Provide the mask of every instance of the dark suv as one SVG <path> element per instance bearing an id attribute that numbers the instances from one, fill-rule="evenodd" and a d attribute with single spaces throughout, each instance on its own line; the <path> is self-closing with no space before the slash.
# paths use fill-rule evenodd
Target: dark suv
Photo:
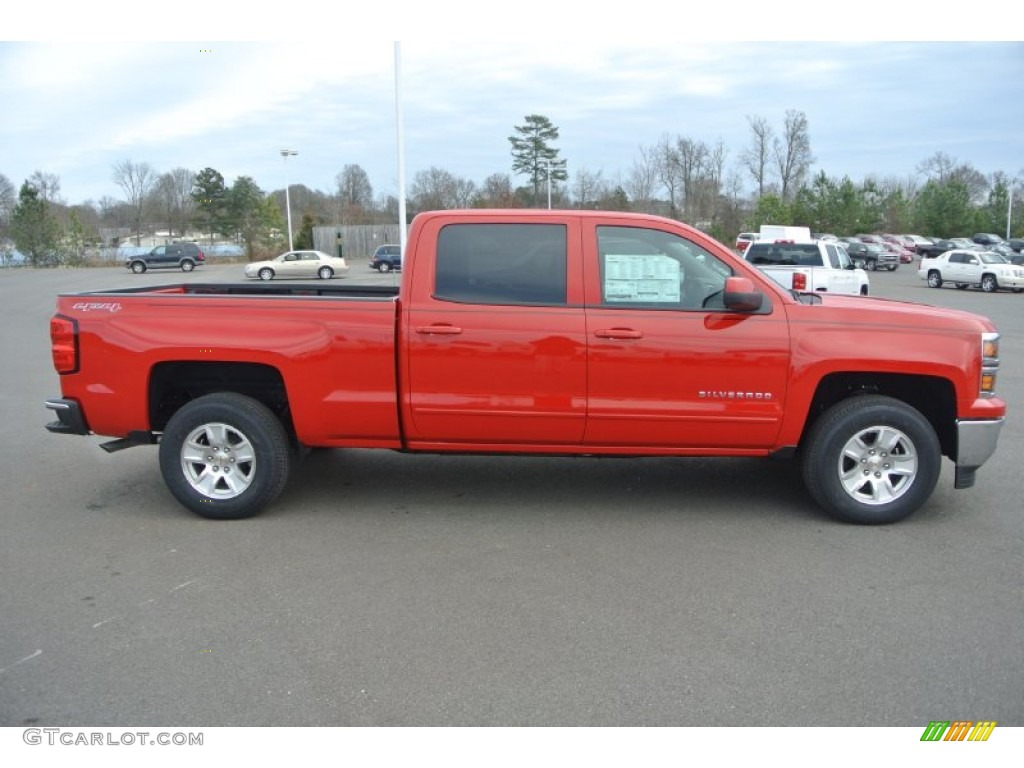
<path id="1" fill-rule="evenodd" d="M 156 247 L 147 254 L 139 256 L 131 256 L 126 258 L 125 266 L 135 273 L 140 274 L 151 268 L 178 268 L 186 272 L 192 271 L 196 266 L 201 266 L 205 261 L 205 256 L 202 250 L 194 243 L 178 243 Z"/>
<path id="2" fill-rule="evenodd" d="M 370 267 L 384 273 L 393 270 L 401 270 L 402 264 L 401 250 L 399 245 L 381 245 L 375 251 L 370 261 Z"/>

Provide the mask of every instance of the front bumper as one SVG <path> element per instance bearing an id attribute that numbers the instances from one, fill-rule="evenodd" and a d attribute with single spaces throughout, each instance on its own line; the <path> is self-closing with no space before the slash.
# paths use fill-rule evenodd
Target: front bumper
<path id="1" fill-rule="evenodd" d="M 1004 418 L 988 420 L 957 420 L 957 447 L 956 466 L 954 487 L 959 489 L 968 488 L 974 485 L 976 470 L 986 462 L 995 452 Z"/>
<path id="2" fill-rule="evenodd" d="M 45 425 L 48 431 L 61 434 L 86 435 L 90 434 L 83 412 L 78 402 L 74 400 L 61 398 L 56 398 L 45 401 L 46 408 L 55 411 L 58 420 Z"/>

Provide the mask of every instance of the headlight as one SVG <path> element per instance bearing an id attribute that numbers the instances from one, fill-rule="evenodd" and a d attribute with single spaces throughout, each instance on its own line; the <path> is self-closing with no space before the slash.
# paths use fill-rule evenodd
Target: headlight
<path id="1" fill-rule="evenodd" d="M 1000 337 L 998 333 L 983 333 L 981 337 L 982 349 L 982 364 L 979 394 L 984 397 L 994 397 L 998 369 L 1000 364 L 999 355 L 999 341 Z"/>

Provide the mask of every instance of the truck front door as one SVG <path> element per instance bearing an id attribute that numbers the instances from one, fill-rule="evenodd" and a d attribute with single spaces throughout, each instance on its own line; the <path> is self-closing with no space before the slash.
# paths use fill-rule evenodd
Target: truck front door
<path id="1" fill-rule="evenodd" d="M 750 313 L 724 311 L 720 293 L 733 268 L 696 242 L 671 232 L 648 227 L 596 224 L 584 227 L 583 242 L 587 304 L 588 380 L 588 416 L 584 444 L 605 448 L 646 449 L 654 453 L 676 449 L 755 449 L 773 445 L 781 424 L 789 370 L 789 332 L 784 311 L 766 294 L 762 311 Z"/>

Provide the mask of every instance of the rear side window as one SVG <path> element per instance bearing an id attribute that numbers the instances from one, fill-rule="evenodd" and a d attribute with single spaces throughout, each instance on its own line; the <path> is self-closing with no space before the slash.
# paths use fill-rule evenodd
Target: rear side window
<path id="1" fill-rule="evenodd" d="M 815 266 L 821 266 L 822 262 L 819 247 L 815 244 L 796 244 L 778 243 L 772 244 L 754 243 L 747 249 L 746 260 L 755 265 Z"/>
<path id="2" fill-rule="evenodd" d="M 555 224 L 451 224 L 442 228 L 438 238 L 434 297 L 438 299 L 456 302 L 503 305 L 564 305 L 567 300 L 567 234 L 565 225 Z"/>

